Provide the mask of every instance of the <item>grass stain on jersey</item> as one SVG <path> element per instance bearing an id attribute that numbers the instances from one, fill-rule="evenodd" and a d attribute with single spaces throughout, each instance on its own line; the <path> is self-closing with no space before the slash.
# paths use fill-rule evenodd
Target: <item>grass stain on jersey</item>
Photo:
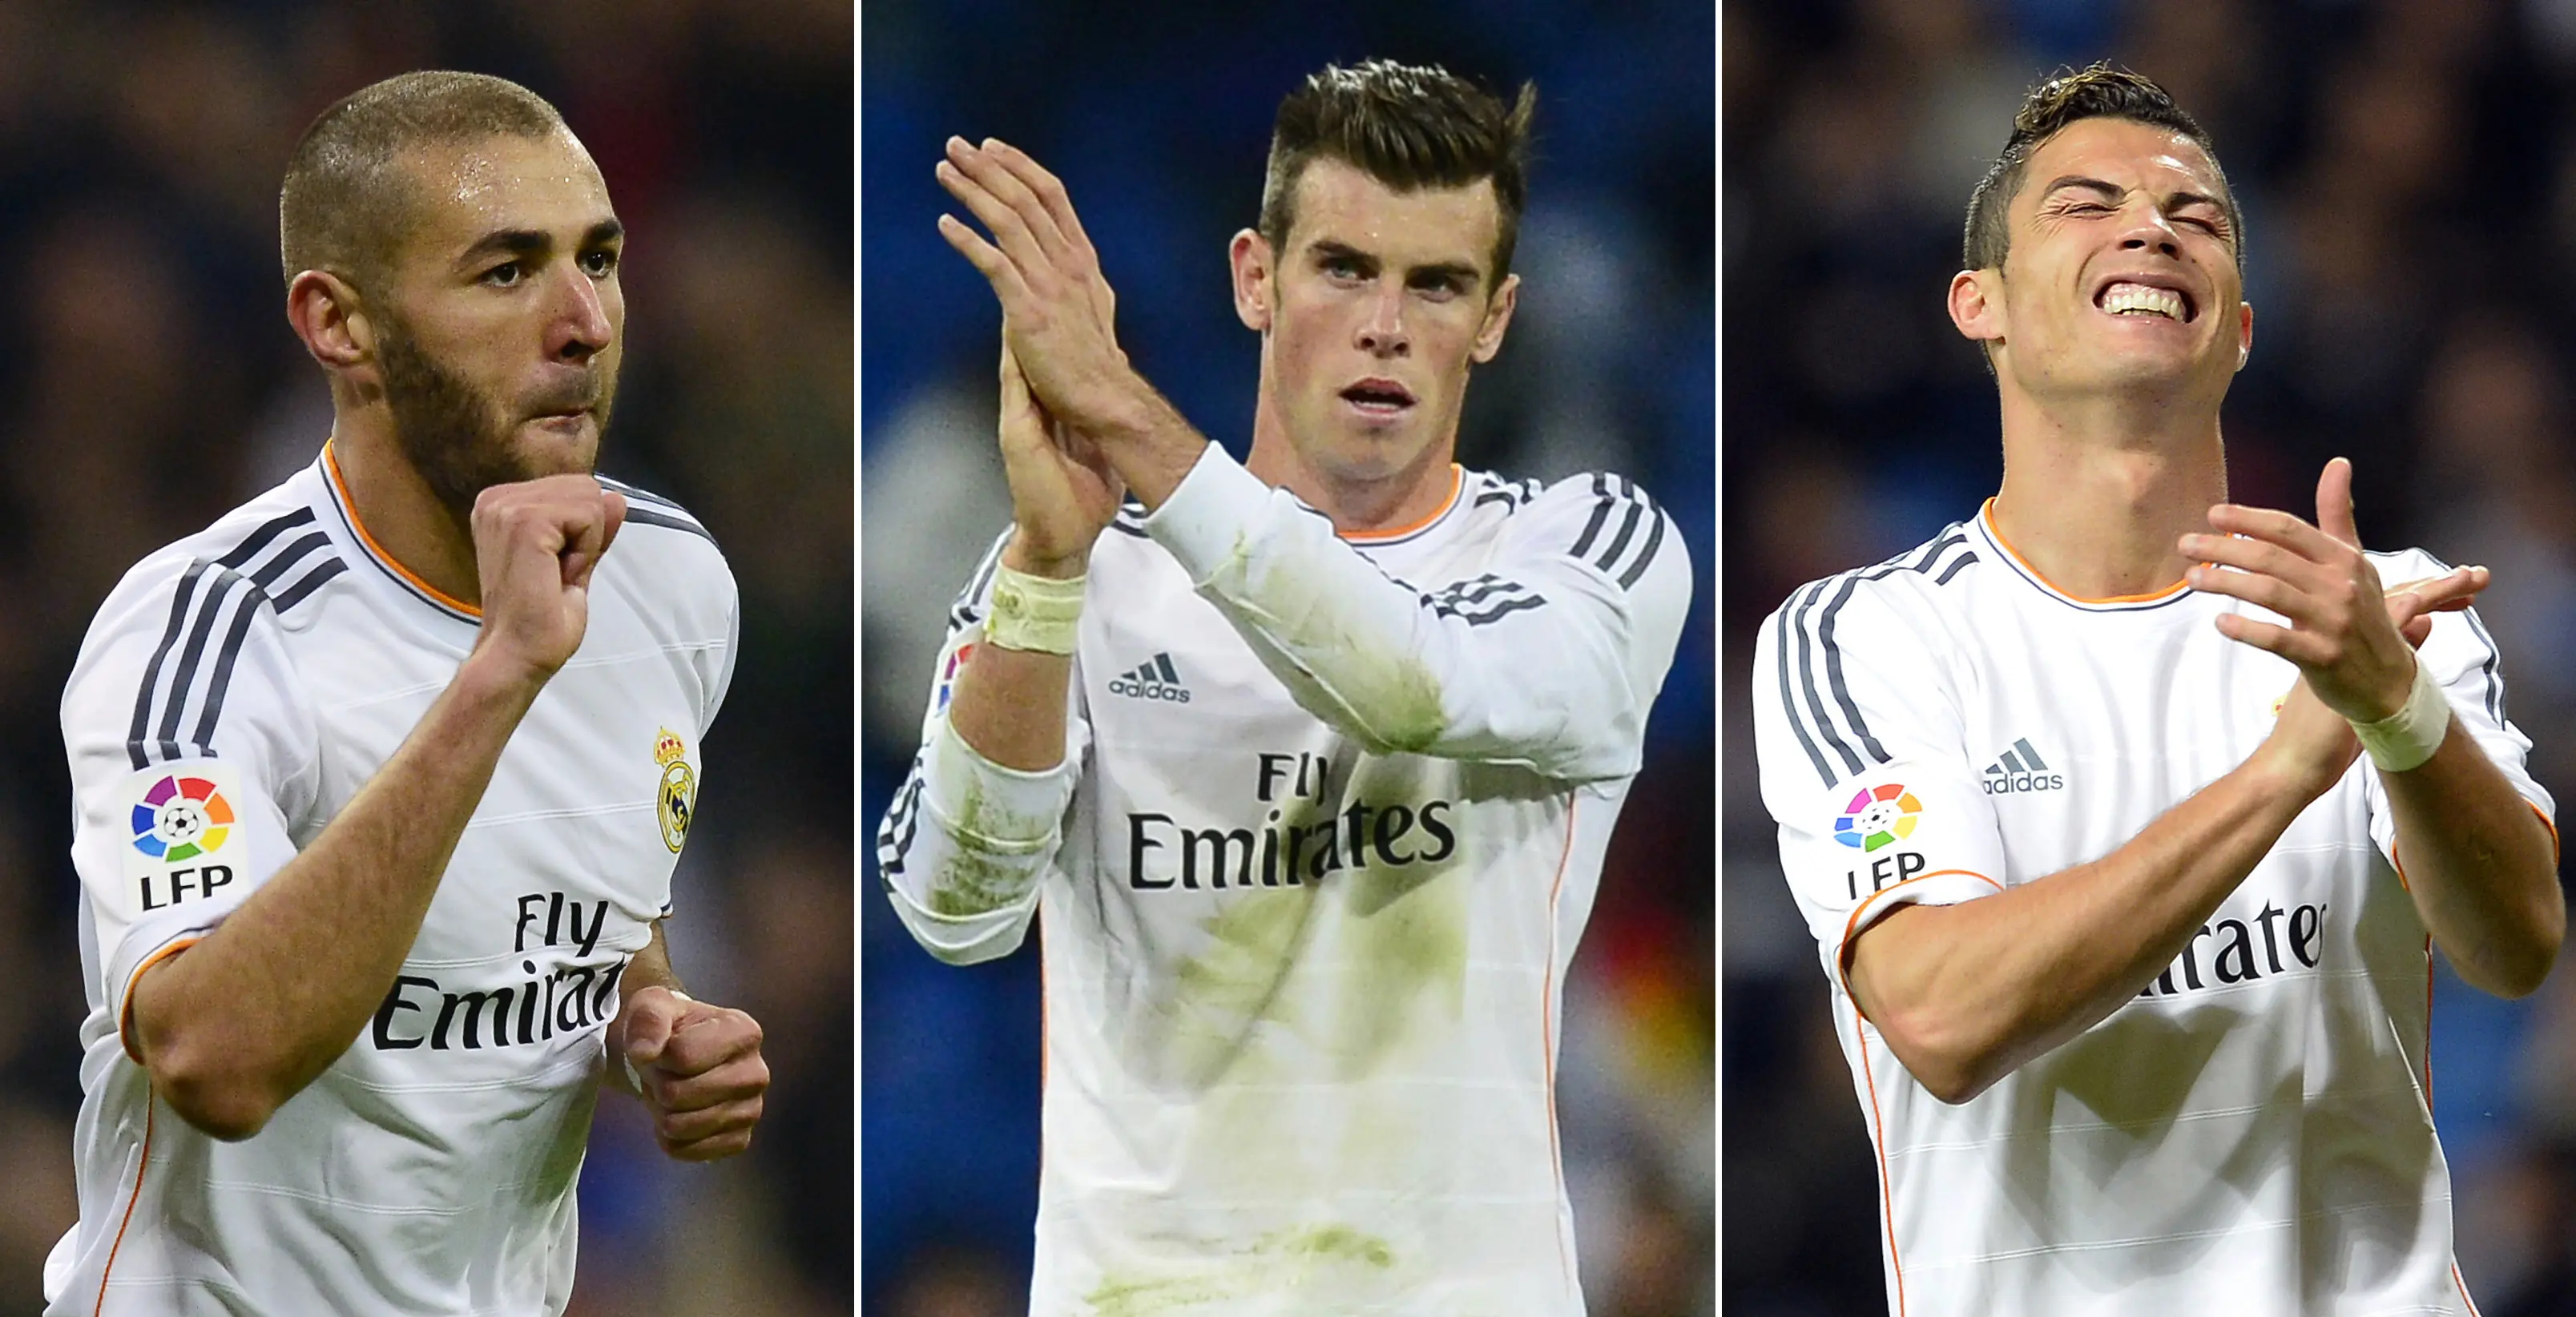
<path id="1" fill-rule="evenodd" d="M 1206 949 L 1177 965 L 1174 1030 L 1169 1037 L 1167 1058 L 1185 1084 L 1200 1089 L 1232 1075 L 1265 1024 L 1283 1024 L 1296 1031 L 1297 1020 L 1283 1017 L 1284 992 L 1298 953 L 1308 939 L 1324 888 L 1308 886 L 1248 892 L 1232 899 L 1202 927 L 1211 940 Z"/>
<path id="2" fill-rule="evenodd" d="M 971 918 L 1004 909 L 1026 898 L 1034 879 L 1014 871 L 972 844 L 955 848 L 948 860 L 933 874 L 927 890 L 929 909 L 946 918 Z M 967 773 L 962 782 L 962 799 L 957 828 L 974 838 L 1013 838 L 1045 834 L 1053 820 L 1032 820 L 1010 813 L 990 801 L 979 780 Z"/>
<path id="3" fill-rule="evenodd" d="M 1338 608 L 1320 579 L 1275 572 L 1255 591 L 1248 584 L 1254 564 L 1248 535 L 1239 532 L 1227 558 L 1208 578 L 1222 611 L 1241 617 L 1277 643 L 1306 676 L 1305 686 L 1324 692 L 1349 718 L 1326 720 L 1380 754 L 1419 753 L 1435 745 L 1447 728 L 1441 689 L 1431 670 L 1411 653 L 1380 653 L 1339 624 Z M 1309 657 L 1322 654 L 1339 682 L 1323 682 Z M 1267 601 L 1267 608 L 1249 602 L 1255 595 Z"/>
<path id="4" fill-rule="evenodd" d="M 1344 1289 L 1355 1281 L 1365 1286 L 1379 1281 L 1398 1261 L 1390 1243 L 1342 1223 L 1271 1231 L 1225 1260 L 1211 1262 L 1188 1274 L 1156 1277 L 1110 1273 L 1084 1299 L 1093 1317 L 1153 1317 L 1222 1305 L 1253 1295 L 1304 1294 L 1340 1280 Z"/>

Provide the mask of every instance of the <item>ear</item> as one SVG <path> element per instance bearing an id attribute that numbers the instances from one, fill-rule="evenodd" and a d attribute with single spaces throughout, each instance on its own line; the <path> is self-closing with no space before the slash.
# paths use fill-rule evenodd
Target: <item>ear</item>
<path id="1" fill-rule="evenodd" d="M 1273 252 L 1267 239 L 1252 229 L 1243 229 L 1234 236 L 1229 246 L 1232 290 L 1238 317 L 1247 328 L 1266 333 L 1271 327 L 1276 271 Z"/>
<path id="2" fill-rule="evenodd" d="M 2250 303 L 2240 303 L 2239 353 L 2236 369 L 2241 371 L 2249 359 L 2253 337 L 2254 310 Z"/>
<path id="3" fill-rule="evenodd" d="M 374 330 L 355 288 L 337 274 L 309 269 L 294 277 L 287 292 L 287 318 L 310 355 L 328 371 L 336 373 L 365 365 L 375 357 Z"/>
<path id="4" fill-rule="evenodd" d="M 1515 310 L 1520 275 L 1513 274 L 1506 277 L 1490 301 L 1478 330 L 1471 352 L 1471 361 L 1480 365 L 1491 361 L 1498 352 Z"/>
<path id="5" fill-rule="evenodd" d="M 2007 319 L 1999 287 L 1990 288 L 1988 280 L 2000 285 L 2001 273 L 1995 270 L 1963 270 L 1956 273 L 1948 290 L 1947 307 L 1954 325 L 1963 336 L 1973 341 L 1990 344 L 2000 342 L 2006 337 Z"/>

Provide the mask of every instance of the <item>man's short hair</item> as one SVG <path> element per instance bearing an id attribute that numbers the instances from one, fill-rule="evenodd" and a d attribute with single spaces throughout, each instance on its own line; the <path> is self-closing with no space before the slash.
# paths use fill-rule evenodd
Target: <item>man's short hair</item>
<path id="1" fill-rule="evenodd" d="M 1294 219 L 1296 186 L 1307 166 L 1320 157 L 1345 162 L 1400 193 L 1429 187 L 1458 188 L 1491 178 L 1500 216 L 1489 295 L 1509 270 L 1526 193 L 1526 152 L 1536 97 L 1534 85 L 1524 81 L 1511 105 L 1437 66 L 1413 66 L 1372 59 L 1353 68 L 1328 66 L 1283 100 L 1276 117 L 1257 231 L 1283 254 Z"/>
<path id="2" fill-rule="evenodd" d="M 290 281 L 303 270 L 329 270 L 364 285 L 390 265 L 414 211 L 416 187 L 399 163 L 401 154 L 422 147 L 476 142 L 500 136 L 539 138 L 569 131 L 556 108 L 527 88 L 498 77 L 455 71 L 420 71 L 395 76 L 359 90 L 322 112 L 305 131 L 290 156 L 280 195 L 280 249 L 284 276 Z"/>
<path id="3" fill-rule="evenodd" d="M 2098 118 L 2120 119 L 2177 132 L 2201 147 L 2218 175 L 2221 202 L 2227 216 L 2231 250 L 2241 266 L 2243 259 L 2243 220 L 2209 135 L 2157 82 L 2133 72 L 2097 63 L 2081 70 L 2059 72 L 2029 92 L 2016 115 L 2011 136 L 1973 192 L 1968 208 L 1963 245 L 1964 267 L 1971 270 L 2001 268 L 2010 248 L 2009 206 L 2021 187 L 2030 156 L 2058 133 L 2077 121 Z"/>

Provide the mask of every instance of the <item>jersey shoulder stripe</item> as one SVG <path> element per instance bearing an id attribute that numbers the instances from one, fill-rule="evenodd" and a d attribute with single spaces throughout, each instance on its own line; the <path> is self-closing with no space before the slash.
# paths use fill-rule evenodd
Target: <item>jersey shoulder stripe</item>
<path id="1" fill-rule="evenodd" d="M 1471 507 L 1479 508 L 1491 505 L 1502 505 L 1508 512 L 1517 510 L 1536 498 L 1542 487 L 1536 479 L 1510 481 L 1490 473 L 1478 472 L 1477 477 L 1482 489 L 1471 499 Z"/>
<path id="2" fill-rule="evenodd" d="M 1783 711 L 1797 740 L 1827 787 L 1871 763 L 1890 763 L 1890 755 L 1872 732 L 1847 683 L 1837 628 L 1847 606 L 1863 586 L 1902 573 L 1914 573 L 1940 587 L 1979 557 L 1969 545 L 1963 523 L 1957 523 L 1929 543 L 1868 568 L 1857 569 L 1802 586 L 1778 611 L 1773 659 Z"/>
<path id="3" fill-rule="evenodd" d="M 642 488 L 603 476 L 595 476 L 604 489 L 620 493 L 628 500 L 626 522 L 689 533 L 715 543 L 713 535 L 697 517 L 676 501 Z"/>
<path id="4" fill-rule="evenodd" d="M 303 601 L 347 567 L 307 505 L 264 521 L 219 552 L 202 552 L 191 560 L 175 586 L 165 626 L 138 688 L 128 738 L 129 760 L 136 769 L 179 758 L 192 746 L 197 755 L 214 758 L 213 741 L 236 664 L 259 610 L 266 607 L 275 618 Z M 197 714 L 192 726 L 187 716 L 193 707 Z"/>
<path id="5" fill-rule="evenodd" d="M 2461 610 L 2460 615 L 2477 641 L 2485 650 L 2479 665 L 2483 694 L 2481 703 L 2496 726 L 2506 724 L 2504 692 L 2500 676 L 2500 648 L 2474 608 Z M 2453 566 L 2427 551 L 2418 549 L 2410 551 L 2437 573 L 2448 574 Z M 2383 583 L 2390 577 L 2389 568 L 2405 555 L 2372 553 L 2368 556 L 2383 560 L 2380 564 Z"/>
<path id="6" fill-rule="evenodd" d="M 1436 615 L 1457 617 L 1469 626 L 1486 625 L 1515 612 L 1542 607 L 1548 602 L 1544 597 L 1523 584 L 1486 573 L 1475 578 L 1453 584 L 1436 593 L 1420 596 Z"/>
<path id="7" fill-rule="evenodd" d="M 1665 542 L 1668 518 L 1644 491 L 1627 478 L 1609 473 L 1594 473 L 1589 477 L 1592 500 L 1591 516 L 1566 552 L 1612 576 L 1623 589 L 1633 587 L 1657 556 Z"/>

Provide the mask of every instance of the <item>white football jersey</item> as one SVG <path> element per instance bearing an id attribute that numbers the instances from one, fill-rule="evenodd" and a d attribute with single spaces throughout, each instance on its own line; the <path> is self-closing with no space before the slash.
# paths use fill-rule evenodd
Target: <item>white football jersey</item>
<path id="1" fill-rule="evenodd" d="M 1667 517 L 1623 478 L 1587 475 L 1542 488 L 1462 471 L 1439 514 L 1406 531 L 1337 538 L 1330 521 L 1210 447 L 1179 490 L 1150 517 L 1130 508 L 1094 548 L 1074 667 L 1066 763 L 1048 774 L 1011 773 L 980 758 L 946 727 L 949 683 L 979 641 L 993 559 L 959 601 L 917 764 L 885 818 L 879 859 L 894 905 L 921 943 L 954 962 L 1006 954 L 1041 915 L 1047 1071 L 1032 1313 L 1567 1314 L 1582 1310 L 1553 1105 L 1561 988 L 1689 601 L 1689 561 Z"/>
<path id="2" fill-rule="evenodd" d="M 630 489 L 627 525 L 594 572 L 586 637 L 510 738 L 390 993 L 347 1051 L 247 1141 L 219 1142 L 166 1111 L 129 1049 L 131 989 L 143 968 L 208 934 L 333 819 L 411 732 L 475 642 L 478 617 L 382 555 L 350 509 L 329 446 L 313 467 L 133 568 L 97 612 L 61 706 L 77 814 L 73 857 L 85 891 L 80 943 L 87 1000 L 75 1157 L 81 1218 L 46 1264 L 47 1317 L 105 1314 L 559 1314 L 570 1297 L 576 1233 L 574 1196 L 623 968 L 669 909 L 669 880 L 696 802 L 702 739 L 730 679 L 737 607 L 731 574 L 703 527 L 668 501 Z"/>
<path id="3" fill-rule="evenodd" d="M 2219 634 L 2218 614 L 2278 615 L 2181 585 L 2149 596 L 2083 601 L 2051 587 L 1995 531 L 1988 512 L 1893 560 L 1801 587 L 1761 628 L 1754 694 L 1761 783 L 1791 888 L 1817 940 L 1841 1041 L 1881 1164 L 1883 1255 L 1891 1312 L 1909 1317 L 2019 1313 L 2288 1315 L 2472 1312 L 2453 1262 L 2449 1179 L 2429 1109 L 2430 941 L 2391 858 L 2400 853 L 2382 783 L 2365 757 L 2304 813 L 2138 998 L 1964 1104 L 1947 1106 L 1916 1082 L 1854 1005 L 1843 978 L 1844 948 L 1859 931 L 1902 905 L 1964 903 L 2104 856 L 2255 751 L 2298 675 L 2293 664 Z M 2459 720 L 2546 821 L 2553 802 L 2523 769 L 2528 741 L 2505 720 L 2497 651 L 2473 613 L 2439 614 L 2420 658 L 2441 682 Z M 2389 585 L 2445 570 L 2425 553 L 2371 554 Z"/>

